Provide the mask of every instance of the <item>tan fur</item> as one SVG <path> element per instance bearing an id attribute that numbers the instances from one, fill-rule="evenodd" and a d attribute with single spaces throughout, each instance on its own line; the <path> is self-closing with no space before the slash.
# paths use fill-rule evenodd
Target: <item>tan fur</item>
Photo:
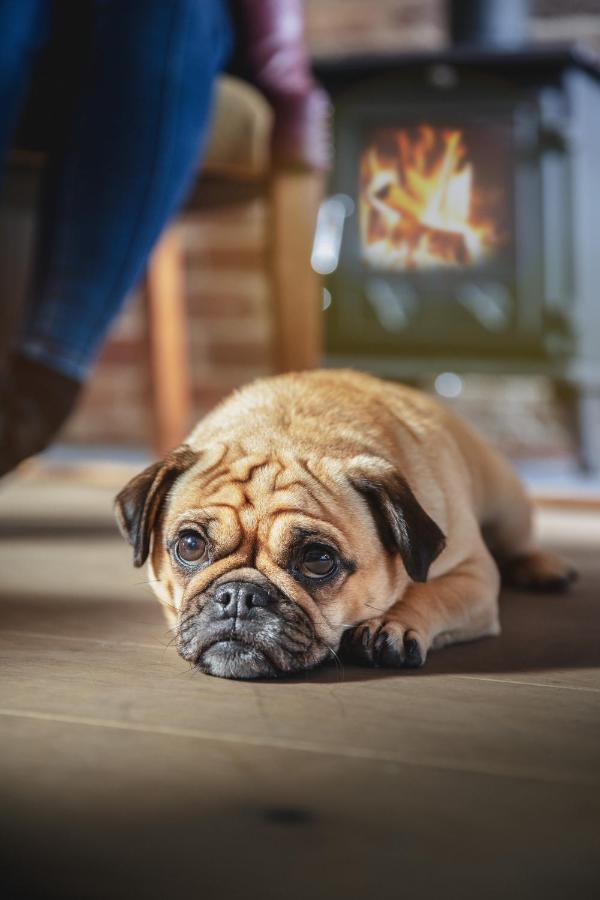
<path id="1" fill-rule="evenodd" d="M 154 587 L 174 628 L 206 586 L 249 570 L 267 579 L 308 613 L 324 649 L 320 658 L 337 649 L 343 632 L 354 626 L 353 641 L 369 661 L 383 639 L 400 660 L 416 645 L 421 663 L 430 648 L 499 633 L 498 600 L 500 577 L 490 549 L 509 571 L 514 557 L 520 560 L 514 577 L 524 586 L 548 575 L 569 580 L 565 564 L 536 550 L 531 532 L 531 507 L 521 483 L 505 461 L 474 432 L 433 399 L 414 390 L 351 371 L 316 371 L 261 380 L 235 393 L 198 424 L 186 441 L 198 458 L 174 483 L 154 531 L 150 559 Z M 447 545 L 432 563 L 426 583 L 412 583 L 399 554 L 385 553 L 366 499 L 353 487 L 352 476 L 361 475 L 385 482 L 392 472 L 402 474 L 422 507 L 444 533 Z M 357 566 L 342 582 L 311 593 L 286 570 L 283 552 L 295 527 L 313 528 L 332 540 Z M 201 523 L 218 547 L 218 560 L 185 581 L 174 570 L 165 548 L 182 527 Z"/>

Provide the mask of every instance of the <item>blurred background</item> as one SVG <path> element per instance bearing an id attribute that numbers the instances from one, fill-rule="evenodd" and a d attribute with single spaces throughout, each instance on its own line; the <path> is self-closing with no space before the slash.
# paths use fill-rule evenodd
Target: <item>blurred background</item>
<path id="1" fill-rule="evenodd" d="M 291 108 L 290 96 L 272 90 L 268 100 L 236 58 L 219 81 L 210 140 L 186 204 L 162 235 L 139 285 L 114 326 L 74 414 L 47 451 L 2 480 L 0 495 L 2 898 L 599 898 L 598 693 L 600 692 L 600 3 L 597 0 L 305 0 L 305 31 L 315 75 L 331 98 L 335 150 L 329 172 L 322 97 L 307 72 L 299 34 L 276 58 L 301 74 L 301 100 L 321 96 L 321 108 Z M 534 517 L 543 546 L 575 563 L 581 578 L 569 597 L 502 592 L 502 637 L 444 649 L 421 672 L 364 669 L 338 663 L 296 679 L 240 683 L 201 675 L 181 662 L 146 573 L 135 568 L 113 520 L 113 496 L 150 459 L 176 445 L 188 427 L 234 388 L 262 375 L 317 366 L 354 366 L 434 391 L 516 461 L 537 500 Z M 47 164 L 44 145 L 73 86 L 63 47 L 54 48 L 38 72 L 13 146 L 0 204 L 0 371 L 25 302 L 42 174 Z M 59 0 L 63 9 L 207 10 L 209 0 Z M 283 0 L 236 0 L 231 6 L 282 10 Z M 287 124 L 285 151 L 273 140 L 278 120 Z"/>
<path id="2" fill-rule="evenodd" d="M 600 333 L 589 298 L 594 232 L 584 235 L 586 259 L 569 242 L 572 231 L 593 225 L 568 219 L 588 215 L 575 207 L 580 173 L 570 159 L 599 100 L 582 96 L 598 79 L 591 53 L 600 50 L 600 9 L 596 0 L 531 0 L 529 22 L 522 22 L 526 3 L 486 4 L 513 13 L 507 34 L 480 34 L 479 39 L 518 44 L 521 36 L 509 30 L 523 28 L 540 53 L 538 63 L 498 58 L 491 69 L 444 57 L 449 44 L 449 3 L 436 0 L 306 0 L 306 35 L 317 73 L 334 98 L 336 159 L 329 185 L 299 174 L 291 186 L 273 169 L 269 155 L 270 109 L 256 89 L 225 76 L 220 85 L 212 142 L 191 198 L 170 229 L 161 254 L 113 329 L 78 408 L 48 459 L 161 451 L 181 437 L 182 421 L 193 422 L 239 384 L 283 369 L 315 364 L 352 365 L 434 389 L 514 458 L 544 460 L 562 470 L 577 460 L 591 471 L 599 438 L 593 433 L 599 379 L 592 358 Z M 359 154 L 356 135 L 368 120 L 385 168 L 385 143 L 403 130 L 410 145 L 428 115 L 436 165 L 442 161 L 444 134 L 458 127 L 457 171 L 469 168 L 482 198 L 479 213 L 495 221 L 497 247 L 483 247 L 481 258 L 410 264 L 368 259 L 354 245 L 359 212 L 356 208 L 342 238 L 326 216 L 321 241 L 342 242 L 336 273 L 326 268 L 323 318 L 315 320 L 312 303 L 320 303 L 321 287 L 303 270 L 319 199 L 341 192 L 357 205 Z M 36 170 L 44 159 L 16 148 L 4 194 L 1 217 L 0 287 L 14 297 L 24 285 L 33 219 Z M 461 277 L 473 275 L 460 302 L 440 311 L 438 298 L 451 295 Z M 581 448 L 581 388 L 585 371 L 585 446 Z M 600 174 L 585 170 L 589 192 L 599 195 Z M 584 51 L 555 50 L 556 45 L 575 43 Z M 580 115 L 575 108 L 589 102 L 591 113 Z M 519 245 L 526 246 L 527 260 L 517 259 Z M 365 281 L 366 270 L 384 275 Z M 549 226 L 562 215 L 564 226 Z M 581 347 L 582 320 L 587 343 Z M 379 102 L 377 115 L 366 109 Z M 410 319 L 418 307 L 421 321 Z"/>

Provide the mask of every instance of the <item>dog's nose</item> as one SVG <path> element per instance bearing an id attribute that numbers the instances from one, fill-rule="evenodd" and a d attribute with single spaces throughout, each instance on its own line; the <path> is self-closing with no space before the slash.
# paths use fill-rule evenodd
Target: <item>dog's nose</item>
<path id="1" fill-rule="evenodd" d="M 232 581 L 219 586 L 214 595 L 215 602 L 221 606 L 224 616 L 242 618 L 248 615 L 249 611 L 256 607 L 265 607 L 272 602 L 272 597 L 266 589 L 252 582 L 240 581 Z"/>

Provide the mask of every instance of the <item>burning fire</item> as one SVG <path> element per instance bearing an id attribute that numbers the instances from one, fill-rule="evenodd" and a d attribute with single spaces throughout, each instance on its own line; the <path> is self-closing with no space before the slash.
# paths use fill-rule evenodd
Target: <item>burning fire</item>
<path id="1" fill-rule="evenodd" d="M 460 267 L 481 263 L 495 254 L 503 240 L 493 216 L 494 198 L 474 186 L 474 164 L 469 158 L 463 132 L 457 129 L 442 129 L 423 125 L 414 129 L 384 130 L 363 151 L 360 164 L 359 214 L 364 262 L 377 268 L 396 269 L 418 269 L 453 266 Z"/>

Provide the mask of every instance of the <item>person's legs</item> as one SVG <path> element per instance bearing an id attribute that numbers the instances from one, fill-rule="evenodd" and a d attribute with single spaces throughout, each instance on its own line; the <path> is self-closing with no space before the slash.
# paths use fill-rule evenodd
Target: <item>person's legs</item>
<path id="1" fill-rule="evenodd" d="M 20 343 L 15 349 L 8 382 L 0 386 L 0 476 L 47 445 L 67 418 L 82 383 L 108 328 L 143 269 L 150 252 L 164 225 L 184 198 L 196 171 L 207 126 L 214 78 L 229 52 L 230 33 L 223 0 L 87 0 L 86 11 L 92 15 L 89 53 L 77 56 L 84 70 L 71 73 L 79 88 L 76 99 L 66 98 L 67 124 L 51 147 L 31 293 Z M 69 19 L 69 0 L 55 0 L 56 24 Z M 12 0 L 16 4 L 34 4 L 32 0 Z M 51 0 L 39 0 L 49 9 Z"/>
<path id="2" fill-rule="evenodd" d="M 36 267 L 20 353 L 77 380 L 83 380 L 108 328 L 137 279 L 162 228 L 183 199 L 199 163 L 202 140 L 207 128 L 214 77 L 226 58 L 230 40 L 223 0 L 95 0 L 91 45 L 85 72 L 73 75 L 81 80 L 80 96 L 64 147 L 50 162 Z"/>
<path id="3" fill-rule="evenodd" d="M 35 56 L 48 36 L 50 21 L 51 6 L 48 0 L 0 0 L 0 165 L 4 165 L 9 140 L 12 133 Z"/>

